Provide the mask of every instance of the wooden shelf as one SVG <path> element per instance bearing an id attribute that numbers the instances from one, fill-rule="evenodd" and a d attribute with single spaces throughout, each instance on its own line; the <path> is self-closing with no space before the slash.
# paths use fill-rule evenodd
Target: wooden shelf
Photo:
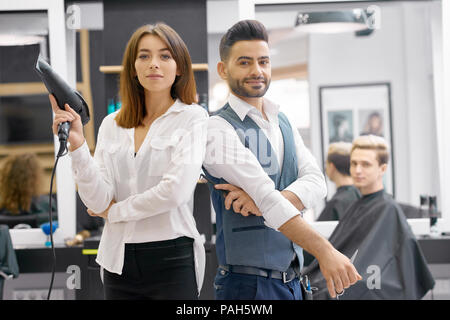
<path id="1" fill-rule="evenodd" d="M 194 64 L 192 65 L 193 71 L 208 71 L 208 65 L 207 63 L 203 63 L 201 64 Z"/>
<path id="2" fill-rule="evenodd" d="M 118 65 L 119 66 L 100 66 L 99 68 L 100 72 L 107 74 L 121 73 L 120 72 L 122 71 L 122 66 Z"/>
<path id="3" fill-rule="evenodd" d="M 24 95 L 43 94 L 47 94 L 48 92 L 45 86 L 42 82 L 20 82 L 16 83 L 0 83 L 0 96 L 4 97 L 5 96 L 19 96 Z"/>
<path id="4" fill-rule="evenodd" d="M 28 152 L 39 154 L 47 154 L 49 153 L 54 154 L 54 146 L 51 142 L 50 144 L 43 144 L 21 145 L 0 145 L 0 157 L 5 156 Z"/>
<path id="5" fill-rule="evenodd" d="M 100 66 L 99 69 L 102 73 L 108 74 L 112 74 L 119 73 L 122 71 L 122 66 L 120 65 L 114 65 L 110 66 Z M 206 63 L 202 63 L 200 64 L 192 64 L 193 71 L 207 71 L 208 69 L 208 64 Z"/>

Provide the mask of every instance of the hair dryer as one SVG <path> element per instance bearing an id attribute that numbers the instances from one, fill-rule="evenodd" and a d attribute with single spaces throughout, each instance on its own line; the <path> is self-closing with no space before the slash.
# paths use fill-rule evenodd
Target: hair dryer
<path id="1" fill-rule="evenodd" d="M 35 68 L 41 79 L 45 85 L 49 93 L 53 95 L 55 98 L 59 107 L 64 110 L 64 106 L 66 103 L 79 114 L 83 125 L 87 124 L 90 119 L 89 109 L 83 97 L 75 90 L 69 86 L 67 82 L 62 79 L 40 55 L 39 56 L 36 63 Z M 65 149 L 66 150 L 70 127 L 70 122 L 65 122 L 58 125 L 58 136 L 60 143 L 60 148 L 58 154 L 61 157 Z"/>
<path id="2" fill-rule="evenodd" d="M 35 65 L 35 69 L 48 90 L 48 92 L 54 96 L 59 107 L 64 110 L 64 105 L 67 104 L 80 115 L 82 124 L 84 125 L 88 122 L 90 118 L 88 106 L 82 96 L 75 90 L 70 87 L 51 67 L 41 56 L 39 56 Z M 56 267 L 56 254 L 53 239 L 53 235 L 52 206 L 52 193 L 53 179 L 58 161 L 60 157 L 64 156 L 67 149 L 67 141 L 69 134 L 70 126 L 70 122 L 65 122 L 58 125 L 58 134 L 60 145 L 51 177 L 49 199 L 49 229 L 50 241 L 53 253 L 53 262 L 52 275 L 47 300 L 49 300 L 53 284 Z"/>

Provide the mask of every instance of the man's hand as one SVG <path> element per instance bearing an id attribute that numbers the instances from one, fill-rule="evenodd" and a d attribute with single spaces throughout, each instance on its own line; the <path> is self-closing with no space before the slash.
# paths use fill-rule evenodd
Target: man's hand
<path id="1" fill-rule="evenodd" d="M 262 216 L 262 214 L 250 196 L 246 192 L 239 188 L 233 185 L 229 184 L 218 184 L 214 187 L 220 190 L 229 191 L 225 199 L 225 207 L 228 211 L 232 204 L 234 212 L 239 213 L 244 216 L 248 216 L 251 214 L 258 216 Z"/>
<path id="2" fill-rule="evenodd" d="M 112 205 L 116 203 L 114 199 L 113 199 L 107 209 L 103 212 L 98 214 L 94 213 L 91 209 L 87 209 L 87 211 L 90 216 L 97 217 L 103 217 L 106 221 L 108 217 L 109 209 L 110 209 Z"/>
<path id="3" fill-rule="evenodd" d="M 307 224 L 300 216 L 297 216 L 280 227 L 279 230 L 292 241 L 298 244 L 316 257 L 319 263 L 320 269 L 327 283 L 328 290 L 332 298 L 335 298 L 337 293 L 341 293 L 351 285 L 362 279 L 351 261 L 344 255 L 335 249 L 327 240 L 322 237 Z M 231 184 L 217 184 L 214 188 L 229 192 L 225 198 L 225 207 L 228 211 L 233 205 L 233 210 L 237 213 L 247 216 L 253 214 L 258 216 L 262 215 L 250 196 L 243 190 Z M 296 202 L 300 200 L 292 193 L 288 191 L 282 195 L 292 202 Z M 303 207 L 303 203 L 295 203 L 299 207 Z M 300 230 L 304 232 L 297 232 Z"/>
<path id="4" fill-rule="evenodd" d="M 322 273 L 327 283 L 328 290 L 332 298 L 335 298 L 337 293 L 342 293 L 344 289 L 362 279 L 352 263 L 346 256 L 342 254 L 333 247 L 330 242 L 323 237 L 308 224 L 304 219 L 297 215 L 282 225 L 278 230 L 284 234 L 288 239 L 297 244 L 317 258 Z"/>
<path id="5" fill-rule="evenodd" d="M 327 283 L 327 287 L 331 297 L 335 299 L 336 294 L 340 294 L 351 285 L 362 279 L 354 266 L 347 257 L 335 249 L 331 248 L 317 258 L 319 263 L 320 269 Z"/>

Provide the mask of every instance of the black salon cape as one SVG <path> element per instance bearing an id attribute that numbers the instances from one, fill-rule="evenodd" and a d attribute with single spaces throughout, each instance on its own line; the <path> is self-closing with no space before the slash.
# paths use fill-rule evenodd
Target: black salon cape
<path id="1" fill-rule="evenodd" d="M 324 221 L 341 220 L 347 210 L 353 202 L 357 200 L 361 197 L 359 191 L 355 186 L 351 185 L 346 185 L 338 188 L 333 196 L 327 203 L 324 209 L 317 220 L 318 221 Z"/>
<path id="2" fill-rule="evenodd" d="M 434 287 L 434 281 L 417 241 L 398 204 L 385 191 L 380 191 L 361 198 L 352 205 L 329 238 L 330 243 L 339 251 L 350 258 L 358 251 L 354 261 L 354 265 L 363 279 L 347 289 L 339 299 L 344 300 L 403 299 L 421 299 L 428 291 Z M 330 299 L 326 283 L 319 268 L 317 260 L 314 260 L 310 265 L 302 270 L 302 274 L 308 276 L 311 282 L 311 287 L 318 288 L 313 293 L 313 300 L 323 300 Z M 380 271 L 380 289 L 376 288 L 375 278 L 377 266 Z"/>

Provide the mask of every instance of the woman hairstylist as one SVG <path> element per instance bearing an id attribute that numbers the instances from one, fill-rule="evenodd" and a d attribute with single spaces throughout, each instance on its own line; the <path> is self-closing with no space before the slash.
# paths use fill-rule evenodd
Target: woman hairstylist
<path id="1" fill-rule="evenodd" d="M 192 196 L 200 173 L 205 151 L 208 113 L 196 103 L 196 89 L 190 57 L 185 43 L 172 28 L 162 23 L 143 26 L 136 30 L 128 42 L 122 62 L 123 70 L 120 75 L 120 96 L 123 104 L 120 110 L 105 117 L 99 129 L 95 155 L 91 157 L 83 132 L 79 115 L 66 104 L 64 110 L 59 109 L 54 98 L 50 96 L 52 107 L 55 114 L 52 131 L 56 134 L 59 122 L 71 121 L 71 127 L 69 139 L 73 173 L 80 197 L 89 210 L 89 214 L 104 217 L 105 224 L 98 250 L 96 262 L 104 268 L 104 290 L 106 299 L 197 299 L 203 281 L 205 265 L 205 251 L 188 203 Z"/>

